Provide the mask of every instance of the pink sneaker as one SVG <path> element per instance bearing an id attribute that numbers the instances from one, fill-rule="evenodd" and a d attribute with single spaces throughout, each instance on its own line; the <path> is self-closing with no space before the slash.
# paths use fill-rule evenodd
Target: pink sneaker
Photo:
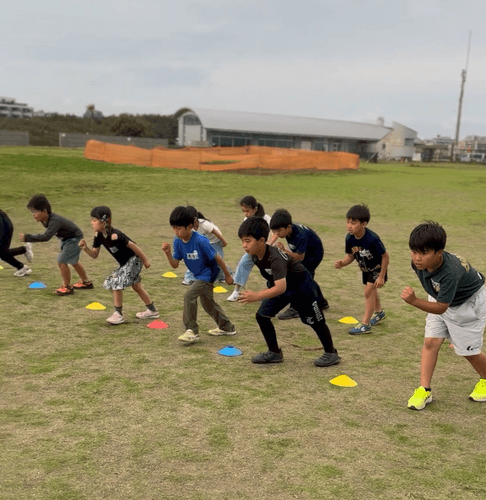
<path id="1" fill-rule="evenodd" d="M 140 319 L 156 319 L 160 316 L 158 311 L 151 311 L 148 309 L 144 310 L 146 311 L 136 313 L 136 317 Z"/>
<path id="2" fill-rule="evenodd" d="M 105 320 L 110 324 L 116 325 L 121 324 L 125 322 L 123 315 L 121 314 L 117 311 L 115 311 L 110 317 Z"/>

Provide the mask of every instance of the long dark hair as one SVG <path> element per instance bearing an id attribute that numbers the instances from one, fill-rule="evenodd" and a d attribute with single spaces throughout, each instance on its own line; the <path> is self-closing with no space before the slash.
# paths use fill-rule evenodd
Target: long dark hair
<path id="1" fill-rule="evenodd" d="M 254 216 L 262 218 L 265 216 L 265 211 L 263 205 L 262 205 L 258 202 L 257 202 L 256 198 L 250 195 L 249 195 L 247 196 L 246 196 L 240 200 L 240 206 L 246 206 L 252 209 L 256 209 Z"/>

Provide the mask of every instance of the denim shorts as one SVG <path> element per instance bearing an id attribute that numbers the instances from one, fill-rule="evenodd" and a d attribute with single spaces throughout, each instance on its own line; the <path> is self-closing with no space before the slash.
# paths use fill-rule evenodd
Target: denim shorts
<path id="1" fill-rule="evenodd" d="M 80 242 L 82 238 L 75 237 L 60 241 L 60 252 L 57 258 L 58 262 L 61 263 L 75 265 L 78 263 L 80 255 L 81 249 L 79 246 L 79 242 Z"/>

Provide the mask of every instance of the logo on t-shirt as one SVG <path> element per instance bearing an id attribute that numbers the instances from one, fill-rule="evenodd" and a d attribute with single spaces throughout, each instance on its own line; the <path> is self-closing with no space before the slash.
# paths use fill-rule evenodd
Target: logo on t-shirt
<path id="1" fill-rule="evenodd" d="M 364 250 L 360 250 L 359 253 L 360 257 L 370 259 L 374 258 L 373 257 L 370 251 L 366 249 Z"/>
<path id="2" fill-rule="evenodd" d="M 186 255 L 187 259 L 190 260 L 198 260 L 199 258 L 197 250 L 192 251 L 194 252 L 188 253 Z"/>
<path id="3" fill-rule="evenodd" d="M 440 292 L 440 283 L 436 282 L 435 281 L 431 279 L 431 284 L 433 289 L 436 293 Z"/>
<path id="4" fill-rule="evenodd" d="M 462 268 L 463 266 L 468 273 L 470 269 L 470 265 L 468 261 L 464 258 L 456 254 L 451 254 L 458 258 L 462 266 Z"/>

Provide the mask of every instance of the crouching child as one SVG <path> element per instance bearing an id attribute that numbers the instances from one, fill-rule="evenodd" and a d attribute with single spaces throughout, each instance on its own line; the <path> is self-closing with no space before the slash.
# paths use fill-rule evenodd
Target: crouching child
<path id="1" fill-rule="evenodd" d="M 243 222 L 239 229 L 238 234 L 242 242 L 243 249 L 250 255 L 254 263 L 259 269 L 262 276 L 266 279 L 268 288 L 257 292 L 246 290 L 241 292 L 240 303 L 262 302 L 255 316 L 267 344 L 268 351 L 259 354 L 252 358 L 252 362 L 257 364 L 278 363 L 283 362 L 283 354 L 278 344 L 276 333 L 272 320 L 277 314 L 289 304 L 297 311 L 302 322 L 309 325 L 316 333 L 324 349 L 324 354 L 313 361 L 316 366 L 325 367 L 338 364 L 341 359 L 333 345 L 333 340 L 322 309 L 323 298 L 319 288 L 306 268 L 287 254 L 278 248 L 267 244 L 270 228 L 264 219 L 256 217 L 250 217 Z"/>

